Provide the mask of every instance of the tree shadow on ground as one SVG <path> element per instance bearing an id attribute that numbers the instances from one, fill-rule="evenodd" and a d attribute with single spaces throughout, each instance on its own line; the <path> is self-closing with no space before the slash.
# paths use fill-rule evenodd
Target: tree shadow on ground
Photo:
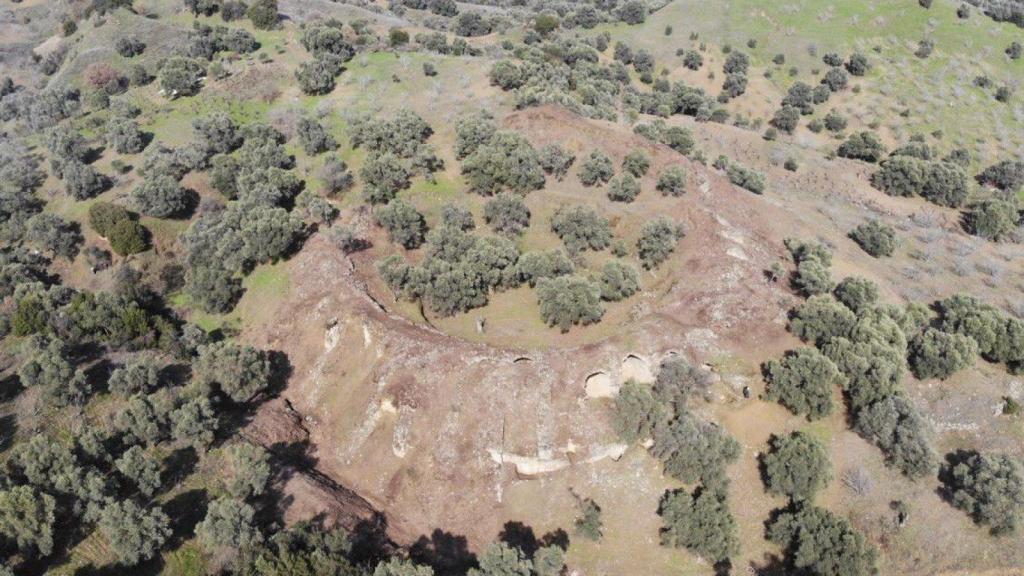
<path id="1" fill-rule="evenodd" d="M 433 568 L 437 576 L 457 576 L 465 574 L 469 569 L 478 566 L 477 557 L 468 548 L 468 543 L 466 537 L 435 529 L 429 536 L 423 535 L 410 547 L 409 554 L 411 559 L 418 563 L 425 564 Z"/>

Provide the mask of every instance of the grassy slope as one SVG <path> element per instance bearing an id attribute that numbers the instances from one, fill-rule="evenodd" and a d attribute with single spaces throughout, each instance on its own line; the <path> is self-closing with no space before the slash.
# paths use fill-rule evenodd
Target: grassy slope
<path id="1" fill-rule="evenodd" d="M 826 69 L 820 58 L 828 51 L 846 55 L 854 49 L 868 55 L 875 67 L 865 79 L 851 79 L 865 88 L 860 95 L 842 98 L 855 120 L 850 128 L 863 127 L 875 121 L 895 140 L 904 140 L 911 134 L 943 130 L 947 147 L 963 146 L 975 152 L 985 164 L 995 159 L 1024 152 L 1024 133 L 1019 129 L 1024 119 L 1024 104 L 1020 93 L 1008 106 L 994 101 L 994 88 L 986 91 L 971 85 L 976 75 L 988 75 L 996 85 L 1018 85 L 1024 72 L 1024 60 L 1011 61 L 1003 51 L 1013 40 L 1021 40 L 1024 34 L 1012 24 L 998 24 L 976 12 L 967 21 L 956 18 L 956 2 L 940 0 L 928 11 L 904 0 L 831 0 L 805 0 L 796 4 L 740 0 L 711 3 L 694 0 L 677 0 L 652 16 L 644 25 L 607 27 L 615 37 L 653 52 L 659 64 L 673 69 L 682 65 L 675 49 L 695 47 L 705 40 L 712 46 L 730 45 L 752 55 L 756 77 L 766 68 L 773 70 L 772 83 L 778 91 L 765 111 L 773 111 L 790 83 L 799 80 L 817 84 L 817 78 L 810 75 L 811 69 Z M 926 60 L 913 56 L 918 40 L 925 38 L 935 40 L 935 52 Z M 772 56 L 781 53 L 787 57 L 784 66 L 771 65 Z M 838 103 L 834 101 L 819 107 L 819 116 Z M 792 65 L 801 71 L 792 79 L 787 72 Z M 748 39 L 758 40 L 757 49 L 746 48 Z M 665 25 L 673 26 L 673 36 L 664 37 Z M 690 32 L 699 33 L 699 41 L 689 41 Z M 721 80 L 720 58 L 714 70 Z M 898 113 L 909 109 L 910 117 L 902 118 Z M 696 74 L 707 76 L 707 67 Z M 813 45 L 816 57 L 808 52 Z"/>

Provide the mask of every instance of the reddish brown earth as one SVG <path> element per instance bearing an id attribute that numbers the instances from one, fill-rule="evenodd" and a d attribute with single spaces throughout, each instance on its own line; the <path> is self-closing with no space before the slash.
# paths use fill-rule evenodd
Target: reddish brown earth
<path id="1" fill-rule="evenodd" d="M 681 198 L 664 198 L 652 192 L 626 208 L 625 221 L 663 212 L 686 224 L 687 233 L 663 276 L 639 298 L 644 313 L 605 340 L 568 348 L 558 347 L 558 332 L 551 330 L 552 348 L 532 350 L 504 349 L 457 339 L 389 311 L 394 300 L 378 286 L 371 253 L 345 256 L 317 235 L 288 263 L 293 288 L 268 325 L 252 327 L 246 334 L 255 343 L 287 353 L 295 372 L 283 396 L 302 417 L 302 426 L 310 432 L 317 469 L 387 513 L 393 538 L 402 542 L 438 527 L 468 536 L 473 545 L 491 540 L 503 522 L 502 493 L 517 476 L 513 466 L 494 461 L 488 450 L 546 461 L 567 460 L 580 467 L 617 441 L 607 425 L 606 401 L 585 398 L 584 380 L 595 371 L 606 371 L 615 380 L 626 356 L 634 353 L 653 370 L 664 356 L 679 353 L 698 363 L 723 354 L 760 357 L 786 341 L 784 311 L 792 300 L 785 290 L 764 280 L 763 270 L 782 257 L 781 236 L 769 224 L 780 209 L 741 190 L 697 164 L 689 164 L 693 192 Z M 614 157 L 643 146 L 653 158 L 652 174 L 681 157 L 666 147 L 652 145 L 616 125 L 586 122 L 558 109 L 545 108 L 516 114 L 508 122 L 540 145 L 559 136 L 546 130 L 556 124 L 571 135 L 565 145 L 597 140 Z M 743 382 L 725 380 L 719 398 L 737 398 Z M 316 509 L 298 495 L 295 506 Z"/>

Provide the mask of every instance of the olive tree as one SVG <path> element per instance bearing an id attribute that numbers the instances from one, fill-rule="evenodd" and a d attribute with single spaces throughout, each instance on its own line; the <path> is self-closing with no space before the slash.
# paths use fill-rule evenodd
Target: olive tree
<path id="1" fill-rule="evenodd" d="M 322 95 L 331 92 L 335 87 L 337 78 L 343 70 L 343 59 L 328 53 L 317 54 L 312 60 L 301 63 L 295 72 L 295 77 L 301 90 L 307 95 Z"/>
<path id="2" fill-rule="evenodd" d="M 519 236 L 529 226 L 530 218 L 530 212 L 526 205 L 518 195 L 502 193 L 486 202 L 484 209 L 485 220 L 495 232 L 510 237 Z"/>
<path id="3" fill-rule="evenodd" d="M 1020 213 L 1014 200 L 986 199 L 972 205 L 964 216 L 963 221 L 965 230 L 974 235 L 993 241 L 999 241 L 1007 238 L 1016 231 L 1020 220 Z"/>
<path id="4" fill-rule="evenodd" d="M 213 551 L 224 548 L 231 549 L 257 544 L 263 539 L 253 521 L 255 510 L 248 503 L 229 497 L 220 497 L 209 504 L 205 518 L 196 526 L 195 531 L 200 543 L 209 550 Z"/>
<path id="5" fill-rule="evenodd" d="M 32 555 L 48 556 L 53 552 L 56 502 L 53 497 L 31 486 L 22 485 L 0 490 L 0 539 L 14 543 L 23 554 Z"/>
<path id="6" fill-rule="evenodd" d="M 306 153 L 311 156 L 337 148 L 338 144 L 332 135 L 326 131 L 324 127 L 320 123 L 315 120 L 307 118 L 302 118 L 297 125 L 297 132 L 300 143 Z"/>
<path id="7" fill-rule="evenodd" d="M 98 525 L 121 564 L 128 566 L 136 565 L 155 556 L 172 533 L 168 516 L 160 508 L 155 506 L 147 510 L 130 500 L 108 503 L 102 510 Z"/>
<path id="8" fill-rule="evenodd" d="M 685 169 L 680 166 L 670 166 L 660 173 L 657 180 L 656 189 L 666 196 L 681 196 L 686 190 L 686 180 L 687 174 Z"/>
<path id="9" fill-rule="evenodd" d="M 159 370 L 151 359 L 144 357 L 130 362 L 123 366 L 117 368 L 112 371 L 107 383 L 108 389 L 112 392 L 126 397 L 139 393 L 147 393 L 155 390 L 159 383 Z"/>
<path id="10" fill-rule="evenodd" d="M 396 155 L 389 152 L 371 153 L 359 173 L 364 183 L 364 195 L 367 201 L 373 204 L 386 204 L 396 197 L 398 192 L 408 186 L 410 175 L 408 170 Z"/>
<path id="11" fill-rule="evenodd" d="M 470 190 L 485 196 L 492 195 L 504 190 L 520 193 L 525 193 L 543 188 L 545 181 L 544 172 L 539 154 L 525 138 L 516 132 L 498 131 L 484 141 L 478 144 L 472 152 L 465 157 L 462 164 L 462 173 L 466 177 Z"/>
<path id="12" fill-rule="evenodd" d="M 879 294 L 878 286 L 873 282 L 867 279 L 860 277 L 847 277 L 840 282 L 834 290 L 835 298 L 848 307 L 854 312 L 859 313 L 874 307 L 878 300 Z"/>
<path id="13" fill-rule="evenodd" d="M 229 468 L 227 478 L 227 490 L 233 497 L 243 500 L 253 496 L 258 496 L 263 493 L 270 478 L 271 472 L 268 452 L 261 447 L 247 442 L 241 442 L 228 448 L 227 452 Z"/>
<path id="14" fill-rule="evenodd" d="M 568 172 L 575 159 L 575 155 L 556 144 L 550 144 L 544 146 L 538 150 L 539 159 L 542 168 L 546 173 L 554 176 L 560 181 Z"/>
<path id="15" fill-rule="evenodd" d="M 610 200 L 620 202 L 632 202 L 640 194 L 640 184 L 632 175 L 627 173 L 611 179 L 607 195 Z"/>
<path id="16" fill-rule="evenodd" d="M 908 357 L 912 371 L 920 379 L 933 378 L 946 379 L 958 371 L 973 365 L 978 352 L 978 346 L 975 340 L 962 334 L 944 332 L 933 328 L 927 328 L 909 342 Z"/>
<path id="17" fill-rule="evenodd" d="M 674 251 L 677 243 L 684 233 L 681 225 L 663 217 L 659 217 L 646 223 L 641 229 L 637 243 L 638 255 L 645 269 L 657 269 Z"/>
<path id="18" fill-rule="evenodd" d="M 91 166 L 78 161 L 72 161 L 65 164 L 62 169 L 62 175 L 65 191 L 70 196 L 78 200 L 84 200 L 89 199 L 99 194 L 107 187 L 108 179 Z"/>
<path id="19" fill-rule="evenodd" d="M 691 494 L 688 490 L 680 489 L 666 491 L 659 504 L 658 512 L 662 519 L 663 526 L 660 532 L 662 546 L 684 547 L 692 551 L 702 558 L 716 564 L 725 561 L 739 552 L 740 544 L 737 524 L 728 507 L 725 493 L 705 488 L 699 488 Z"/>
<path id="20" fill-rule="evenodd" d="M 551 229 L 559 237 L 570 252 L 576 252 L 587 250 L 599 251 L 607 248 L 611 241 L 612 236 L 610 222 L 592 209 L 582 206 L 560 207 L 551 218 Z"/>
<path id="21" fill-rule="evenodd" d="M 911 478 L 925 477 L 934 473 L 936 457 L 929 444 L 926 424 L 924 419 L 905 396 L 901 394 L 891 394 L 860 409 L 855 415 L 854 430 L 860 435 L 880 448 L 886 454 L 886 462 Z"/>
<path id="22" fill-rule="evenodd" d="M 184 215 L 189 209 L 191 205 L 191 196 L 172 176 L 165 174 L 157 174 L 146 178 L 133 189 L 131 194 L 133 202 L 140 212 L 148 216 L 159 218 L 171 218 Z"/>
<path id="23" fill-rule="evenodd" d="M 872 132 L 862 131 L 852 135 L 838 147 L 837 153 L 840 157 L 861 160 L 872 163 L 877 163 L 885 153 L 886 149 L 876 134 Z"/>
<path id="24" fill-rule="evenodd" d="M 627 154 L 624 159 L 622 165 L 622 169 L 636 178 L 641 178 L 646 174 L 650 167 L 651 162 L 648 156 L 641 151 L 636 150 Z"/>
<path id="25" fill-rule="evenodd" d="M 173 99 L 179 96 L 190 96 L 198 93 L 201 86 L 201 79 L 206 73 L 206 66 L 199 60 L 181 56 L 173 56 L 165 60 L 158 73 L 161 91 L 168 97 Z"/>
<path id="26" fill-rule="evenodd" d="M 770 360 L 763 365 L 763 374 L 768 385 L 766 397 L 771 400 L 777 400 L 795 414 L 804 415 L 810 420 L 815 420 L 830 414 L 833 410 L 832 387 L 841 382 L 842 377 L 834 363 L 830 359 L 814 348 L 801 348 L 787 353 L 781 360 Z"/>
<path id="27" fill-rule="evenodd" d="M 770 449 L 762 459 L 768 493 L 787 496 L 796 500 L 811 500 L 815 494 L 827 485 L 831 477 L 828 453 L 823 445 L 811 435 L 798 431 L 785 436 L 773 436 L 770 442 Z"/>
<path id="28" fill-rule="evenodd" d="M 668 420 L 669 413 L 665 405 L 653 396 L 650 385 L 638 383 L 631 379 L 622 385 L 615 399 L 615 409 L 612 423 L 615 430 L 622 440 L 631 444 L 651 438 L 656 427 Z"/>
<path id="29" fill-rule="evenodd" d="M 869 576 L 876 573 L 877 551 L 845 519 L 809 503 L 800 503 L 774 516 L 768 525 L 767 536 L 769 541 L 783 547 L 788 562 L 795 568 L 809 574 L 822 575 L 842 574 L 846 576 Z"/>
<path id="30" fill-rule="evenodd" d="M 604 313 L 601 303 L 601 290 L 598 285 L 584 278 L 573 276 L 559 276 L 552 278 L 541 278 L 537 283 L 537 295 L 542 319 L 550 326 L 558 326 L 563 333 L 568 331 L 574 325 L 588 325 L 600 321 Z"/>
<path id="31" fill-rule="evenodd" d="M 192 127 L 202 143 L 210 150 L 211 154 L 222 154 L 231 152 L 242 144 L 242 136 L 235 121 L 225 112 L 216 111 L 192 120 Z"/>
<path id="32" fill-rule="evenodd" d="M 65 220 L 54 214 L 48 213 L 39 213 L 29 219 L 25 226 L 25 240 L 38 249 L 72 261 L 78 253 L 79 247 L 83 240 L 77 224 Z"/>
<path id="33" fill-rule="evenodd" d="M 136 445 L 129 448 L 115 462 L 115 467 L 124 477 L 128 479 L 138 488 L 139 492 L 148 498 L 154 495 L 161 485 L 160 463 L 148 455 L 141 446 Z"/>
<path id="34" fill-rule="evenodd" d="M 106 141 L 120 154 L 135 154 L 141 152 L 145 146 L 146 142 L 144 134 L 140 130 L 137 122 L 125 118 L 113 117 L 107 122 L 106 133 Z"/>
<path id="35" fill-rule="evenodd" d="M 611 179 L 614 174 L 614 166 L 610 158 L 599 151 L 593 150 L 581 164 L 578 173 L 580 181 L 584 186 L 593 186 L 599 184 L 607 184 Z"/>
<path id="36" fill-rule="evenodd" d="M 246 402 L 267 389 L 271 384 L 272 371 L 269 353 L 247 346 L 241 346 L 230 342 L 222 341 L 200 347 L 198 357 L 194 363 L 194 378 L 201 385 L 210 387 L 214 386 L 236 402 Z"/>
<path id="37" fill-rule="evenodd" d="M 424 218 L 412 205 L 400 199 L 391 200 L 386 206 L 379 207 L 373 212 L 378 224 L 387 230 L 390 239 L 406 248 L 413 249 L 418 247 L 423 243 L 426 227 Z"/>
<path id="38" fill-rule="evenodd" d="M 516 264 L 517 282 L 526 283 L 533 288 L 540 279 L 567 275 L 574 273 L 574 265 L 568 255 L 560 249 L 541 252 L 528 252 L 522 255 Z"/>
<path id="39" fill-rule="evenodd" d="M 633 295 L 639 291 L 639 283 L 636 270 L 631 266 L 615 259 L 606 263 L 602 268 L 599 279 L 601 292 L 601 298 L 607 301 L 620 301 Z"/>
<path id="40" fill-rule="evenodd" d="M 724 488 L 726 481 L 725 468 L 739 457 L 740 445 L 718 426 L 702 420 L 696 416 L 684 410 L 669 423 L 655 427 L 651 454 L 662 461 L 666 473 L 687 484 L 699 481 L 708 489 L 713 491 Z"/>
<path id="41" fill-rule="evenodd" d="M 993 534 L 998 535 L 1013 533 L 1016 529 L 1024 507 L 1024 473 L 1019 462 L 1009 456 L 1001 454 L 983 454 L 974 452 L 953 460 L 944 472 L 945 486 L 953 505 L 969 514 L 977 524 L 987 526 Z"/>
<path id="42" fill-rule="evenodd" d="M 876 258 L 891 256 L 895 250 L 897 244 L 895 230 L 890 226 L 876 220 L 869 220 L 850 231 L 849 236 L 868 254 Z"/>

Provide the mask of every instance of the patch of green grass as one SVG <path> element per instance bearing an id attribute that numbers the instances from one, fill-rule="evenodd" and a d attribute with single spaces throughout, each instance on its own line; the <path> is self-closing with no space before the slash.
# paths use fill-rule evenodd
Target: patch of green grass
<path id="1" fill-rule="evenodd" d="M 161 574 L 165 576 L 203 576 L 209 573 L 206 560 L 198 544 L 190 540 L 177 549 L 164 554 L 163 559 L 165 564 Z"/>
<path id="2" fill-rule="evenodd" d="M 727 4 L 677 0 L 651 16 L 645 24 L 637 26 L 605 25 L 601 27 L 635 48 L 649 49 L 659 65 L 673 69 L 682 66 L 675 50 L 694 48 L 705 42 L 716 62 L 700 72 L 721 75 L 722 47 L 727 44 L 748 54 L 756 68 L 750 73 L 760 77 L 763 67 L 778 68 L 771 80 L 781 96 L 795 80 L 817 84 L 827 67 L 820 58 L 829 51 L 845 57 L 855 50 L 867 55 L 873 66 L 866 78 L 851 77 L 851 84 L 862 86 L 862 94 L 849 93 L 818 108 L 823 111 L 836 106 L 851 109 L 859 118 L 850 129 L 859 129 L 876 120 L 899 141 L 905 141 L 912 133 L 928 134 L 940 129 L 944 135 L 941 149 L 963 146 L 978 155 L 981 165 L 1011 154 L 1024 140 L 1012 101 L 1009 106 L 994 101 L 994 89 L 982 90 L 971 85 L 975 76 L 988 75 L 996 86 L 1015 83 L 1024 73 L 1024 62 L 1008 60 L 1003 51 L 1019 34 L 1019 29 L 1008 23 L 997 23 L 975 11 L 967 21 L 956 18 L 957 1 L 937 1 L 930 11 L 919 7 L 916 3 L 899 0 L 809 0 L 800 4 L 768 3 L 758 0 L 732 0 Z M 928 38 L 935 42 L 935 50 L 928 59 L 919 59 L 913 53 L 919 40 Z M 773 55 L 784 54 L 787 62 L 779 68 L 770 63 Z M 675 34 L 667 41 L 660 33 L 666 24 L 674 26 Z M 800 73 L 794 78 L 786 72 L 793 65 Z M 747 48 L 747 39 L 758 40 L 757 48 Z M 909 117 L 899 117 L 899 110 L 910 109 Z M 691 32 L 700 35 L 696 41 L 688 40 Z M 813 68 L 821 72 L 816 76 L 810 75 Z"/>
<path id="3" fill-rule="evenodd" d="M 244 293 L 234 309 L 227 314 L 213 314 L 204 312 L 197 308 L 186 293 L 180 292 L 170 296 L 169 301 L 174 308 L 186 311 L 189 320 L 205 330 L 209 331 L 230 327 L 238 327 L 263 320 L 276 309 L 273 304 L 286 296 L 291 284 L 285 261 L 257 266 L 242 282 Z"/>

